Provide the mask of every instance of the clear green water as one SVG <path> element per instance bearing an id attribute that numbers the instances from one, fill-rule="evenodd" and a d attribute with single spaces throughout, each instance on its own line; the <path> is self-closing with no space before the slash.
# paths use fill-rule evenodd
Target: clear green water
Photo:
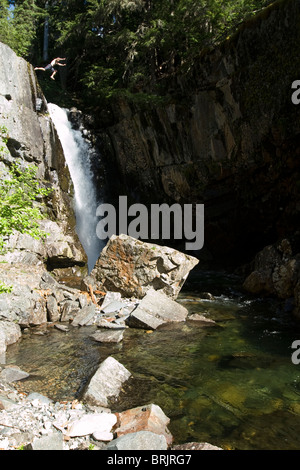
<path id="1" fill-rule="evenodd" d="M 123 343 L 105 346 L 94 342 L 89 336 L 96 328 L 92 327 L 72 329 L 67 334 L 48 327 L 46 336 L 39 336 L 29 333 L 17 344 L 8 348 L 7 362 L 16 364 L 31 374 L 30 378 L 19 383 L 20 390 L 40 392 L 56 400 L 79 398 L 84 386 L 102 361 L 109 355 L 113 356 L 132 372 L 133 377 L 115 407 L 115 411 L 151 403 L 158 404 L 171 419 L 169 427 L 177 443 L 196 441 L 206 441 L 226 449 L 268 449 L 273 450 L 300 449 L 300 367 L 291 362 L 291 343 L 300 337 L 300 326 L 293 321 L 290 313 L 284 313 L 280 304 L 273 300 L 249 299 L 238 291 L 238 279 L 219 273 L 202 273 L 190 279 L 178 300 L 192 313 L 203 313 L 216 322 L 216 326 L 207 326 L 193 321 L 165 326 L 153 332 L 130 329 L 125 330 Z M 215 301 L 201 300 L 198 294 L 202 291 L 210 291 L 215 297 Z"/>

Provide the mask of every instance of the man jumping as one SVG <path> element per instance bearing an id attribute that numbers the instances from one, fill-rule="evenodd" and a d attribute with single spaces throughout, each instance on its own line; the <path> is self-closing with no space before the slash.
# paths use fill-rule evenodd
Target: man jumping
<path id="1" fill-rule="evenodd" d="M 59 58 L 59 57 L 54 59 L 45 67 L 35 67 L 34 70 L 50 71 L 51 73 L 51 79 L 55 80 L 55 78 L 54 78 L 57 72 L 57 71 L 54 67 L 56 66 L 54 65 L 62 66 L 66 66 L 66 64 L 63 64 L 59 62 L 67 59 L 63 58 Z"/>

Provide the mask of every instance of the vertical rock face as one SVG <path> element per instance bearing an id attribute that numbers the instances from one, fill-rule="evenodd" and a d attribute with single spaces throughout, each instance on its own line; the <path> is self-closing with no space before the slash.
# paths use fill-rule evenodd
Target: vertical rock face
<path id="1" fill-rule="evenodd" d="M 7 139 L 6 148 L 1 153 L 0 169 L 2 176 L 7 174 L 10 165 L 17 162 L 24 167 L 28 165 L 35 164 L 38 168 L 37 176 L 41 183 L 52 188 L 52 194 L 48 201 L 47 215 L 51 220 L 42 221 L 44 229 L 49 235 L 45 245 L 28 240 L 31 237 L 13 235 L 7 242 L 9 248 L 24 253 L 34 253 L 41 260 L 48 260 L 50 269 L 59 269 L 78 266 L 82 268 L 86 266 L 87 259 L 74 229 L 75 221 L 72 205 L 72 183 L 64 157 L 61 145 L 55 129 L 47 111 L 47 103 L 37 81 L 33 67 L 23 59 L 19 57 L 6 45 L 0 43 L 0 123 L 2 135 Z M 10 257 L 10 262 L 24 261 L 24 256 Z"/>
<path id="2" fill-rule="evenodd" d="M 171 78 L 166 85 L 168 100 L 164 106 L 149 108 L 142 112 L 122 100 L 115 112 L 116 123 L 105 130 L 111 142 L 106 151 L 114 158 L 125 182 L 128 194 L 138 195 L 142 202 L 201 202 L 205 203 L 205 246 L 216 260 L 226 255 L 232 262 L 234 255 L 239 263 L 246 252 L 250 255 L 265 246 L 290 233 L 299 225 L 299 141 L 300 137 L 299 110 L 291 101 L 293 81 L 299 79 L 298 45 L 300 37 L 300 27 L 299 22 L 300 6 L 298 1 L 276 2 L 242 25 L 236 34 L 211 51 L 196 59 L 187 74 Z"/>

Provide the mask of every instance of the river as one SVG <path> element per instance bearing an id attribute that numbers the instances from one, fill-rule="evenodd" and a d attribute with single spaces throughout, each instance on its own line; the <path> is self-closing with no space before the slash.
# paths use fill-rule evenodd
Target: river
<path id="1" fill-rule="evenodd" d="M 300 448 L 300 365 L 294 365 L 291 359 L 293 341 L 300 339 L 300 327 L 275 299 L 250 298 L 241 291 L 239 278 L 222 272 L 192 272 L 177 301 L 188 307 L 189 313 L 202 313 L 217 323 L 211 327 L 193 321 L 168 325 L 153 331 L 126 329 L 122 343 L 114 345 L 100 345 L 89 337 L 96 327 L 71 328 L 67 334 L 52 327 L 32 329 L 24 333 L 21 341 L 8 347 L 6 361 L 10 364 L 17 364 L 31 376 L 18 384 L 19 391 L 36 391 L 56 400 L 71 400 L 80 397 L 85 385 L 103 360 L 110 354 L 129 369 L 133 377 L 118 400 L 113 406 L 114 411 L 152 403 L 159 405 L 171 420 L 169 427 L 177 443 L 206 441 L 226 449 L 255 450 L 292 450 Z M 208 290 L 214 297 L 210 300 L 201 299 L 201 293 Z"/>

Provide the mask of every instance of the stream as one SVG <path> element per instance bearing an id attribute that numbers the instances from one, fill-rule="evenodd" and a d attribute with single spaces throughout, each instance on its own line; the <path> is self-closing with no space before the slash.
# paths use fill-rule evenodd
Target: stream
<path id="1" fill-rule="evenodd" d="M 166 325 L 153 332 L 135 329 L 126 329 L 122 343 L 111 345 L 99 344 L 90 338 L 96 327 L 71 328 L 67 334 L 52 327 L 27 330 L 19 342 L 8 347 L 6 355 L 6 364 L 16 364 L 31 376 L 17 384 L 18 391 L 35 391 L 41 393 L 57 401 L 79 399 L 84 387 L 99 365 L 107 356 L 112 355 L 132 373 L 133 377 L 111 410 L 118 411 L 151 403 L 159 405 L 171 420 L 168 427 L 173 435 L 175 444 L 194 441 L 210 443 L 226 449 L 249 450 L 295 450 L 300 448 L 300 365 L 292 364 L 292 342 L 300 338 L 300 327 L 278 301 L 271 299 L 250 298 L 241 291 L 239 278 L 222 272 L 192 272 L 177 300 L 188 308 L 190 313 L 200 313 L 215 321 L 215 326 L 189 320 L 183 323 Z M 211 301 L 199 298 L 202 291 L 210 292 L 214 297 Z"/>

